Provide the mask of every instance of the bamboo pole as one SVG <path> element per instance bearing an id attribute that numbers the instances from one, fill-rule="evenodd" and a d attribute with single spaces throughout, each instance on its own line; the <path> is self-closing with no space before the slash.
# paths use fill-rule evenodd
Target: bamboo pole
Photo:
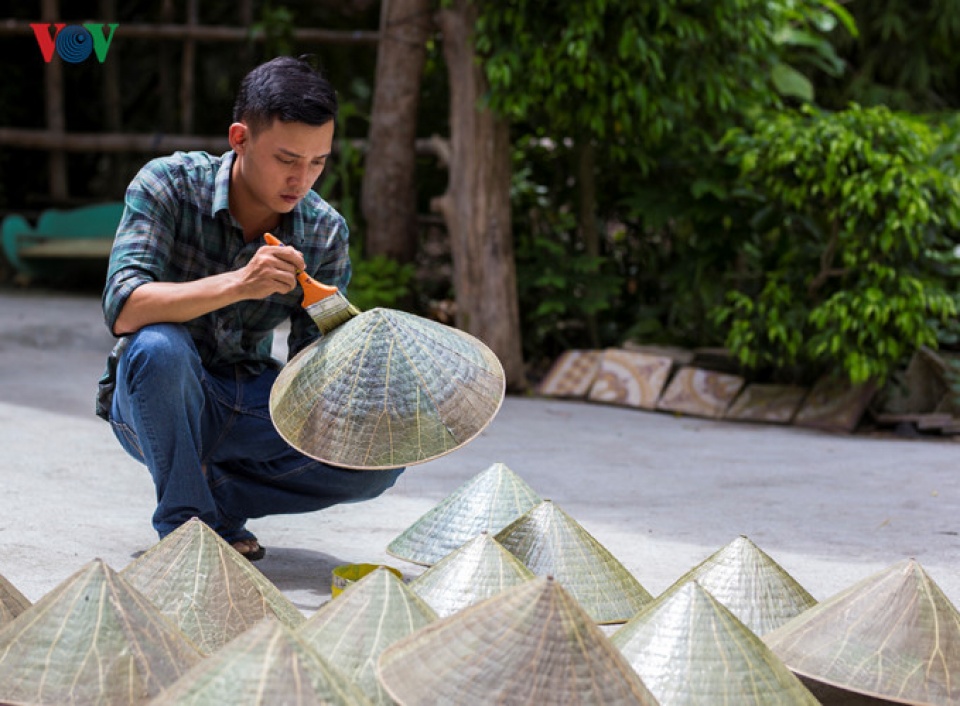
<path id="1" fill-rule="evenodd" d="M 178 150 L 203 150 L 217 154 L 224 152 L 230 147 L 226 136 L 202 136 L 155 133 L 67 133 L 44 130 L 13 128 L 0 128 L 0 145 L 10 145 L 21 149 L 58 150 L 66 152 L 136 152 L 162 154 Z M 415 141 L 415 148 L 418 155 L 436 157 L 440 167 L 447 167 L 450 153 L 449 140 L 436 135 L 429 138 L 420 138 Z M 368 148 L 368 141 L 364 139 L 349 139 L 349 144 L 355 149 L 365 152 Z"/>
<path id="2" fill-rule="evenodd" d="M 52 61 L 44 65 L 45 103 L 45 117 L 48 130 L 55 135 L 62 135 L 66 132 L 63 94 L 63 64 L 59 61 Z M 66 154 L 62 149 L 52 149 L 48 156 L 50 195 L 54 200 L 66 200 L 69 195 Z M 59 0 L 41 0 L 41 17 L 44 22 L 57 22 L 59 18 Z"/>
<path id="3" fill-rule="evenodd" d="M 181 74 L 180 97 L 181 114 L 180 119 L 180 131 L 184 134 L 192 134 L 194 127 L 195 73 L 196 53 L 196 40 L 188 38 L 183 41 L 181 60 Z M 187 0 L 187 33 L 189 38 L 189 30 L 199 25 L 199 17 L 198 0 Z"/>
<path id="4" fill-rule="evenodd" d="M 116 31 L 115 39 L 143 39 L 181 41 L 188 39 L 200 42 L 265 42 L 265 33 L 244 27 L 201 25 L 121 23 Z M 381 40 L 379 31 L 355 30 L 331 30 L 312 28 L 300 28 L 293 31 L 293 37 L 297 42 L 317 44 L 376 44 Z M 28 21 L 7 19 L 0 21 L 0 36 L 19 35 L 32 35 L 33 31 Z M 60 18 L 54 18 L 44 21 L 55 22 Z"/>
<path id="5" fill-rule="evenodd" d="M 158 42 L 158 71 L 159 83 L 158 87 L 161 109 L 159 127 L 165 131 L 172 131 L 176 129 L 176 91 L 174 77 L 174 46 L 169 42 Z M 162 0 L 160 11 L 160 16 L 163 23 L 168 24 L 172 23 L 174 19 L 174 0 Z"/>
<path id="6" fill-rule="evenodd" d="M 0 128 L 0 144 L 15 146 L 19 148 L 73 152 L 140 152 L 161 154 L 178 150 L 204 150 L 216 153 L 225 151 L 230 148 L 226 136 L 209 137 L 158 133 L 154 134 L 134 133 L 65 133 L 46 130 L 37 130 L 13 128 Z"/>

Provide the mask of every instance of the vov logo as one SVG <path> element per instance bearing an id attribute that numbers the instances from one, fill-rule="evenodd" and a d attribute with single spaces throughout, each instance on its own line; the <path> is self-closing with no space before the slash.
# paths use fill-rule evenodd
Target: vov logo
<path id="1" fill-rule="evenodd" d="M 62 59 L 70 63 L 82 63 L 94 52 L 100 64 L 105 60 L 114 36 L 118 24 L 86 23 L 79 25 L 68 25 L 64 23 L 30 23 L 45 62 L 50 64 L 55 49 Z M 106 25 L 108 31 L 103 30 Z"/>

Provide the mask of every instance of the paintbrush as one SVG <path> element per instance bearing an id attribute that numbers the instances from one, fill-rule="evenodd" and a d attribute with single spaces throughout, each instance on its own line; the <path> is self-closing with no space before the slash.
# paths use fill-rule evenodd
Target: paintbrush
<path id="1" fill-rule="evenodd" d="M 345 296 L 340 293 L 337 287 L 320 283 L 298 267 L 295 273 L 303 291 L 303 299 L 301 304 L 317 325 L 321 332 L 326 333 L 361 313 L 359 309 L 348 301 Z M 270 233 L 264 233 L 264 239 L 268 245 L 283 246 L 282 242 Z"/>

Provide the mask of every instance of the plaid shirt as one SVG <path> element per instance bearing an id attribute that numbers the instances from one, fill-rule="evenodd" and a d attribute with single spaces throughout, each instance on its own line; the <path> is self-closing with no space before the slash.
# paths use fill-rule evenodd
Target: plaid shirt
<path id="1" fill-rule="evenodd" d="M 231 150 L 219 158 L 203 152 L 178 153 L 151 161 L 142 168 L 126 191 L 125 208 L 114 242 L 102 302 L 106 325 L 110 331 L 132 291 L 148 281 L 185 282 L 238 269 L 246 265 L 263 242 L 259 239 L 245 244 L 242 228 L 229 212 L 229 183 L 234 154 Z M 284 295 L 274 294 L 262 300 L 243 300 L 185 323 L 207 368 L 238 367 L 254 375 L 278 363 L 271 358 L 274 329 L 287 318 L 291 321 L 288 348 L 292 357 L 320 335 L 319 330 L 300 305 L 302 291 L 299 287 Z M 308 273 L 323 283 L 335 285 L 344 293 L 351 273 L 348 249 L 348 229 L 344 218 L 312 190 L 272 231 L 280 240 L 302 252 Z M 107 419 L 114 390 L 116 362 L 124 346 L 125 337 L 120 339 L 110 356 L 97 399 L 97 414 Z"/>

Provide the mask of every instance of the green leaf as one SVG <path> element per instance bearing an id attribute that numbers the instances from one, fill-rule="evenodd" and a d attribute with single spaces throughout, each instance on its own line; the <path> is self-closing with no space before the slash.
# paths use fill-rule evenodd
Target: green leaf
<path id="1" fill-rule="evenodd" d="M 771 79 L 777 91 L 782 95 L 797 98 L 809 102 L 814 101 L 814 90 L 813 85 L 809 79 L 791 66 L 778 61 L 771 69 Z"/>

